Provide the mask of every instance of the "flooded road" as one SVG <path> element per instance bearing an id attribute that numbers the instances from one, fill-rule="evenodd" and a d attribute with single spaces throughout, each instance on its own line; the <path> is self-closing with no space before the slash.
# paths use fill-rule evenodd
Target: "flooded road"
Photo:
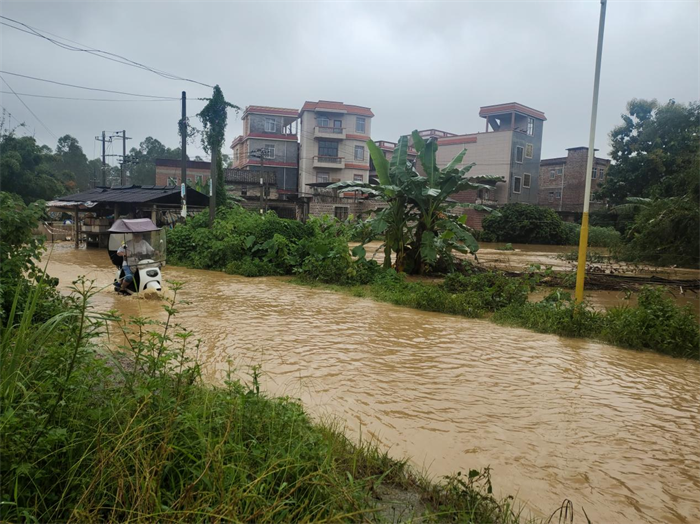
<path id="1" fill-rule="evenodd" d="M 221 379 L 231 360 L 245 379 L 248 366 L 261 364 L 265 374 L 263 385 L 271 393 L 299 397 L 315 416 L 336 415 L 346 422 L 349 430 L 373 435 L 398 458 L 406 456 L 435 476 L 491 465 L 496 492 L 515 495 L 537 514 L 551 512 L 566 497 L 585 509 L 593 523 L 700 523 L 700 445 L 700 364 L 649 353 L 641 353 L 600 344 L 500 327 L 489 322 L 424 312 L 292 285 L 275 278 L 253 279 L 166 266 L 164 278 L 187 282 L 181 296 L 192 304 L 180 306 L 178 321 L 202 337 L 200 356 L 210 379 Z M 60 278 L 62 288 L 81 273 L 108 287 L 114 275 L 105 252 L 94 250 L 75 251 L 66 245 L 56 245 L 49 266 L 49 274 Z M 125 314 L 164 317 L 159 302 L 118 296 L 107 287 L 93 300 L 99 310 L 115 308 Z M 580 512 L 576 521 L 586 522 Z"/>

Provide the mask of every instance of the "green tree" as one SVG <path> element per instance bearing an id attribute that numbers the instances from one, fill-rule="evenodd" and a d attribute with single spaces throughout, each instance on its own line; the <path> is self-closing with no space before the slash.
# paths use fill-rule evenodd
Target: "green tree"
<path id="1" fill-rule="evenodd" d="M 232 109 L 239 110 L 239 107 L 226 101 L 220 88 L 217 84 L 214 88 L 212 96 L 202 110 L 198 115 L 203 124 L 202 143 L 203 148 L 207 152 L 216 154 L 217 174 L 215 182 L 216 202 L 218 207 L 225 205 L 226 201 L 226 192 L 224 182 L 222 148 L 225 137 L 225 133 L 227 122 L 227 110 Z"/>
<path id="2" fill-rule="evenodd" d="M 55 159 L 51 169 L 58 174 L 64 184 L 71 190 L 84 190 L 90 187 L 93 174 L 90 168 L 87 157 L 84 153 L 82 148 L 79 144 L 78 140 L 70 135 L 64 135 L 58 139 L 55 155 Z"/>
<path id="3" fill-rule="evenodd" d="M 408 136 L 402 136 L 399 140 L 390 163 L 374 142 L 369 139 L 367 143 L 380 183 L 379 187 L 357 182 L 340 182 L 329 187 L 335 189 L 360 189 L 364 192 L 377 196 L 386 202 L 387 207 L 377 212 L 376 216 L 368 221 L 374 233 L 384 235 L 384 267 L 390 267 L 392 253 L 396 254 L 394 266 L 397 270 L 409 273 L 425 273 L 435 269 L 445 269 L 452 265 L 452 251 L 456 250 L 464 253 L 476 253 L 478 245 L 466 223 L 466 215 L 458 216 L 451 214 L 450 210 L 456 203 L 448 198 L 453 194 L 470 189 L 491 188 L 466 177 L 473 164 L 459 168 L 467 149 L 460 152 L 445 168 L 440 168 L 437 163 L 438 142 L 432 139 L 426 141 L 414 130 L 412 137 L 424 175 L 418 172 L 413 162 L 408 161 Z M 494 183 L 501 180 L 496 177 L 483 177 L 482 181 Z M 483 206 L 471 206 L 480 209 L 491 211 Z"/>
<path id="4" fill-rule="evenodd" d="M 629 197 L 663 198 L 690 195 L 696 202 L 700 197 L 700 159 L 700 106 L 697 102 L 686 105 L 672 102 L 660 106 L 655 100 L 632 99 L 627 105 L 628 113 L 622 115 L 623 123 L 610 132 L 612 164 L 598 193 L 614 205 L 622 204 Z"/>
<path id="5" fill-rule="evenodd" d="M 569 243 L 569 236 L 565 227 L 564 223 L 554 210 L 542 207 L 519 203 L 505 205 L 499 209 L 500 213 L 487 216 L 483 221 L 484 237 L 490 240 L 501 242 L 536 244 L 547 244 L 564 245 Z"/>
<path id="6" fill-rule="evenodd" d="M 40 199 L 45 200 L 50 200 L 73 189 L 74 183 L 69 171 L 56 174 L 55 163 L 55 158 L 48 146 L 39 146 L 33 137 L 17 137 L 11 132 L 0 136 L 0 186 L 3 190 L 20 196 L 26 204 Z"/>
<path id="7" fill-rule="evenodd" d="M 181 159 L 181 148 L 170 149 L 158 140 L 149 136 L 140 143 L 138 148 L 132 148 L 129 155 L 135 160 L 135 164 L 131 167 L 130 171 L 132 183 L 136 185 L 154 185 L 156 178 L 156 168 L 155 161 L 158 159 Z"/>

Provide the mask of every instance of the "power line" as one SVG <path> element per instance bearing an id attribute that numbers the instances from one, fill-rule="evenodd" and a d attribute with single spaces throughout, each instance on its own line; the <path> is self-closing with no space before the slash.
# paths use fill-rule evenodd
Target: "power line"
<path id="1" fill-rule="evenodd" d="M 70 97 L 55 96 L 24 93 L 16 93 L 20 95 L 32 97 L 54 99 L 81 101 L 111 102 L 159 102 L 163 101 L 172 102 L 180 99 L 174 98 L 150 99 L 100 99 L 92 98 Z M 0 91 L 0 93 L 7 94 L 12 94 L 8 91 Z"/>
<path id="2" fill-rule="evenodd" d="M 40 81 L 64 86 L 87 90 L 111 93 L 148 98 L 160 99 L 179 100 L 179 97 L 172 97 L 140 94 L 111 90 L 82 86 L 45 79 L 0 70 L 0 73 L 7 74 L 19 77 Z"/>
<path id="3" fill-rule="evenodd" d="M 70 51 L 87 53 L 102 58 L 129 66 L 148 71 L 167 79 L 184 81 L 204 86 L 210 88 L 214 88 L 211 85 L 191 79 L 182 77 L 153 68 L 127 58 L 123 56 L 95 48 L 79 47 L 61 42 L 45 35 L 48 34 L 67 42 L 71 42 L 80 46 L 84 45 L 53 34 L 46 31 L 42 31 L 19 21 L 4 16 L 0 16 L 3 19 L 23 27 L 19 27 L 4 22 L 0 22 L 3 25 L 34 36 L 44 39 L 57 46 Z"/>
<path id="4" fill-rule="evenodd" d="M 29 107 L 23 100 L 14 90 L 10 85 L 4 78 L 5 77 L 0 76 L 0 78 L 8 87 L 12 92 L 25 107 L 34 117 L 48 132 L 56 141 L 58 138 L 38 117 Z"/>

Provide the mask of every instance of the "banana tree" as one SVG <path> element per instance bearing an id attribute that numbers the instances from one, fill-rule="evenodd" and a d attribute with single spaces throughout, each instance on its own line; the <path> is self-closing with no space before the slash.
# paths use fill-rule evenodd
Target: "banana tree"
<path id="1" fill-rule="evenodd" d="M 471 181 L 465 176 L 473 165 L 458 168 L 467 150 L 461 152 L 442 170 L 437 164 L 436 155 L 438 146 L 435 140 L 426 141 L 414 130 L 412 137 L 425 177 L 416 170 L 415 163 L 408 160 L 408 136 L 402 136 L 399 140 L 389 163 L 382 152 L 370 139 L 367 144 L 378 175 L 379 185 L 373 186 L 359 182 L 342 182 L 329 186 L 334 189 L 351 189 L 358 190 L 385 201 L 386 207 L 369 220 L 375 233 L 384 235 L 384 267 L 391 267 L 391 253 L 396 253 L 395 269 L 411 273 L 424 273 L 441 261 L 450 263 L 452 259 L 451 250 L 475 254 L 479 247 L 466 223 L 466 216 L 459 217 L 449 213 L 450 208 L 457 204 L 448 198 L 455 193 L 469 189 L 491 188 L 492 186 Z M 501 180 L 497 177 L 479 177 L 484 181 L 494 183 Z M 490 211 L 487 207 L 467 204 L 466 206 Z"/>

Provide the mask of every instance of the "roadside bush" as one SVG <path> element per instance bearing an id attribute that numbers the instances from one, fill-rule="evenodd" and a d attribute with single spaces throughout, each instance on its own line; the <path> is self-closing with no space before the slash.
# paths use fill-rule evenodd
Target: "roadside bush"
<path id="1" fill-rule="evenodd" d="M 621 234 L 612 227 L 603 227 L 589 226 L 588 246 L 597 247 L 615 248 L 621 243 Z M 577 223 L 563 222 L 567 233 L 567 245 L 578 245 L 580 236 L 581 225 Z"/>
<path id="2" fill-rule="evenodd" d="M 499 272 L 491 271 L 466 276 L 454 273 L 447 275 L 441 287 L 449 293 L 471 295 L 480 308 L 490 311 L 494 311 L 512 304 L 522 304 L 526 302 L 529 293 L 533 288 L 533 284 L 524 278 L 509 277 Z"/>
<path id="3" fill-rule="evenodd" d="M 249 277 L 278 276 L 283 274 L 277 267 L 263 260 L 247 257 L 240 260 L 235 260 L 227 264 L 224 270 L 227 274 L 238 275 Z"/>
<path id="4" fill-rule="evenodd" d="M 535 331 L 573 337 L 593 337 L 597 332 L 601 314 L 590 309 L 584 304 L 576 304 L 569 293 L 564 293 L 557 291 L 545 297 L 542 301 L 535 303 L 526 302 L 521 304 L 513 304 L 496 312 L 492 318 L 497 323 L 527 328 Z"/>
<path id="5" fill-rule="evenodd" d="M 636 216 L 634 222 L 620 251 L 620 258 L 632 262 L 645 262 L 657 265 L 675 265 L 692 268 L 700 268 L 700 208 L 697 201 L 686 198 L 657 200 L 642 208 Z"/>
<path id="6" fill-rule="evenodd" d="M 627 347 L 652 349 L 669 355 L 696 359 L 700 358 L 700 330 L 697 319 L 689 307 L 682 308 L 677 306 L 672 299 L 664 297 L 661 290 L 647 287 L 640 294 L 637 307 L 617 307 L 609 309 L 602 324 L 601 338 L 611 343 Z"/>
<path id="7" fill-rule="evenodd" d="M 508 204 L 499 209 L 500 214 L 490 214 L 484 218 L 483 223 L 484 232 L 481 236 L 482 240 L 487 241 L 535 244 L 566 244 L 569 238 L 563 222 L 552 209 L 526 204 L 517 203 L 515 204 Z"/>
<path id="8" fill-rule="evenodd" d="M 44 283 L 40 287 L 34 317 L 40 320 L 46 320 L 61 311 L 65 302 L 56 290 L 58 280 L 49 277 L 37 263 L 45 251 L 44 237 L 35 237 L 33 233 L 44 213 L 44 202 L 40 201 L 26 205 L 19 196 L 0 191 L 0 323 L 7 318 L 16 299 L 16 310 L 21 313 L 25 308 L 32 291 L 39 282 Z"/>

